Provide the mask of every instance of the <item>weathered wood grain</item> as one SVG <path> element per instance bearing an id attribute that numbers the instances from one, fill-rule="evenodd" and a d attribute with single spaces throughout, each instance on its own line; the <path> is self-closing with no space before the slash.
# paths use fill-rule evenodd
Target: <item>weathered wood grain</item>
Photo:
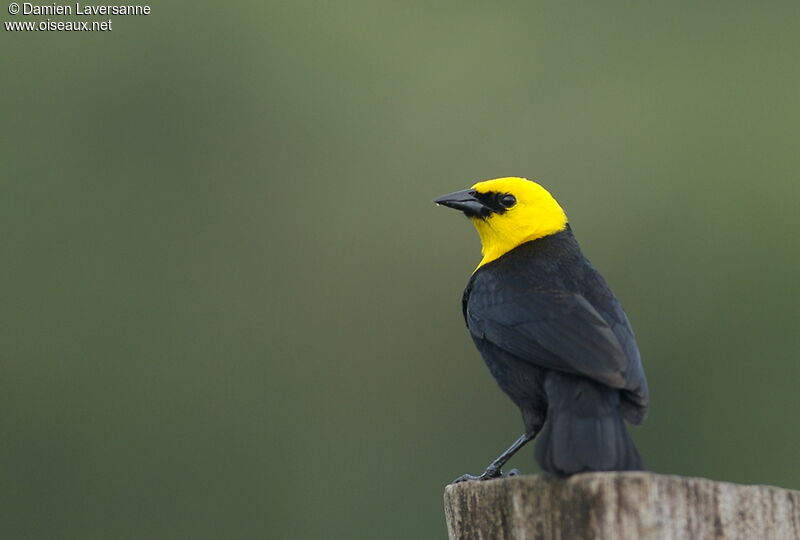
<path id="1" fill-rule="evenodd" d="M 644 472 L 585 473 L 565 479 L 541 476 L 520 476 L 482 482 L 472 482 L 450 485 L 445 488 L 445 512 L 450 539 L 535 539 L 540 540 L 611 539 L 615 540 L 656 539 L 772 539 L 781 540 L 800 539 L 800 492 L 768 486 L 735 484 L 704 479 L 662 475 Z"/>

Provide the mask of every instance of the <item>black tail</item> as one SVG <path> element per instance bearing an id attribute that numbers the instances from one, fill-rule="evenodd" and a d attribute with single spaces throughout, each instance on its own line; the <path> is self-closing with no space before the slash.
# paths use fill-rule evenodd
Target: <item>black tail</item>
<path id="1" fill-rule="evenodd" d="M 551 372 L 545 385 L 548 401 L 547 419 L 538 440 L 535 452 L 536 459 L 542 469 L 555 475 L 564 476 L 587 471 L 640 470 L 644 468 L 641 458 L 627 432 L 620 410 L 620 392 L 589 379 Z"/>

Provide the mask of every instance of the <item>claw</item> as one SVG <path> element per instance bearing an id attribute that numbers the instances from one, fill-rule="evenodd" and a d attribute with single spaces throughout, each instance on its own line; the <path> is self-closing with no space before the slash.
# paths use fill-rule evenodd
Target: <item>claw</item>
<path id="1" fill-rule="evenodd" d="M 504 474 L 502 471 L 490 469 L 478 476 L 466 474 L 460 476 L 451 482 L 453 484 L 471 481 L 483 481 L 503 477 L 509 477 L 520 476 L 522 473 L 516 468 L 515 468 Z"/>
<path id="2" fill-rule="evenodd" d="M 460 483 L 470 481 L 474 481 L 481 480 L 482 478 L 478 476 L 474 476 L 469 474 L 465 474 L 458 477 L 454 480 L 453 479 L 452 484 Z"/>
<path id="3" fill-rule="evenodd" d="M 469 474 L 465 474 L 455 479 L 452 483 L 458 483 L 470 481 L 483 481 L 492 479 L 502 477 L 503 475 L 502 471 L 495 469 L 489 468 L 482 474 L 478 476 L 474 476 Z"/>

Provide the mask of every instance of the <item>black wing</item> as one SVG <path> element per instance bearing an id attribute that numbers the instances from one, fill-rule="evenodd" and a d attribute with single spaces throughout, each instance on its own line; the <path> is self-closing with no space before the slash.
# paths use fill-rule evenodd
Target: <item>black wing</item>
<path id="1" fill-rule="evenodd" d="M 645 408 L 647 403 L 647 388 L 639 354 L 631 328 L 619 303 L 610 295 L 604 307 L 605 317 L 582 295 L 569 291 L 514 287 L 500 288 L 473 283 L 473 289 L 465 295 L 464 314 L 468 327 L 474 338 L 487 340 L 518 358 L 531 362 L 541 367 L 590 377 L 610 387 L 626 390 L 629 398 L 638 407 Z"/>

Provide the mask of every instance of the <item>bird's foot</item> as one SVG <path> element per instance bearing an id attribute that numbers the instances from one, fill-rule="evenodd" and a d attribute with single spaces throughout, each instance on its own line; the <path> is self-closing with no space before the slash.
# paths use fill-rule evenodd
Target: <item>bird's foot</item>
<path id="1" fill-rule="evenodd" d="M 519 476 L 521 474 L 519 470 L 515 468 L 506 473 L 504 473 L 499 469 L 489 467 L 483 474 L 477 476 L 466 474 L 460 476 L 453 481 L 452 484 L 473 481 L 483 481 L 503 477 Z"/>
<path id="2" fill-rule="evenodd" d="M 467 474 L 462 475 L 457 478 L 452 482 L 453 484 L 471 481 L 481 481 L 488 480 L 501 477 L 503 475 L 498 471 L 488 471 L 478 476 Z"/>

